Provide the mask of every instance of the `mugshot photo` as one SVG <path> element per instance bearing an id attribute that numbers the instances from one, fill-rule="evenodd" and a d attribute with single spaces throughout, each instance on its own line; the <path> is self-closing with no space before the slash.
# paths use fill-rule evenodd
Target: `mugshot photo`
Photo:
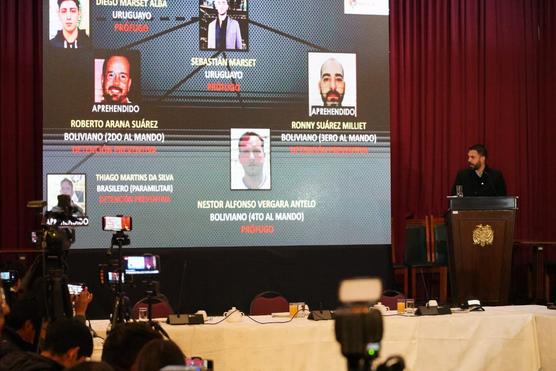
<path id="1" fill-rule="evenodd" d="M 352 53 L 316 53 L 310 52 L 308 55 L 308 76 L 309 116 L 315 113 L 314 107 L 334 108 L 346 108 L 349 110 L 342 110 L 356 116 L 357 89 L 356 66 L 356 54 Z"/>
<path id="2" fill-rule="evenodd" d="M 267 190 L 271 189 L 271 176 L 270 129 L 260 129 L 234 128 L 230 130 L 230 140 L 231 190 Z"/>
<path id="3" fill-rule="evenodd" d="M 140 57 L 138 53 L 130 52 L 113 51 L 113 52 L 104 53 L 100 56 L 95 57 L 94 64 L 94 102 L 104 104 L 137 104 L 140 97 Z"/>
<path id="4" fill-rule="evenodd" d="M 84 214 L 86 213 L 86 174 L 47 174 L 47 209 L 51 210 L 58 205 L 58 195 L 66 195 L 70 197 L 70 203 L 79 213 Z"/>
<path id="5" fill-rule="evenodd" d="M 89 15 L 89 0 L 49 0 L 49 34 L 50 46 L 57 48 L 74 49 L 91 49 Z"/>
<path id="6" fill-rule="evenodd" d="M 201 50 L 242 50 L 246 51 L 248 48 L 248 0 L 199 0 L 199 46 Z"/>

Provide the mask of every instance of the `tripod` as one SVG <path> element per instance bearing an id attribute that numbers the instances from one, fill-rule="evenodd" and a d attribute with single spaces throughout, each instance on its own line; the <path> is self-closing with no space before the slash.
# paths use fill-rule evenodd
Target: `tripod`
<path id="1" fill-rule="evenodd" d="M 107 254 L 112 255 L 112 248 L 117 245 L 118 249 L 118 258 L 117 262 L 118 270 L 117 269 L 118 278 L 114 286 L 114 299 L 112 308 L 110 327 L 112 330 L 117 324 L 126 322 L 130 320 L 130 306 L 129 299 L 123 290 L 124 286 L 123 279 L 124 281 L 124 268 L 122 250 L 122 246 L 130 244 L 129 236 L 121 231 L 119 231 L 113 234 L 110 248 Z"/>
<path id="2" fill-rule="evenodd" d="M 161 334 L 169 340 L 171 340 L 168 334 L 157 321 L 152 320 L 152 305 L 156 298 L 156 289 L 146 291 L 147 296 L 146 300 L 147 306 L 147 313 L 148 323 L 150 327 Z M 153 281 L 150 283 L 156 285 Z"/>
<path id="3" fill-rule="evenodd" d="M 52 321 L 58 318 L 65 317 L 71 318 L 73 314 L 72 304 L 67 286 L 68 280 L 66 273 L 67 269 L 67 264 L 65 260 L 69 247 L 72 242 L 73 231 L 58 228 L 58 226 L 48 226 L 44 225 L 39 237 L 42 252 L 34 261 L 30 268 L 22 280 L 22 288 L 25 295 L 36 297 L 40 307 L 39 310 L 44 320 Z"/>

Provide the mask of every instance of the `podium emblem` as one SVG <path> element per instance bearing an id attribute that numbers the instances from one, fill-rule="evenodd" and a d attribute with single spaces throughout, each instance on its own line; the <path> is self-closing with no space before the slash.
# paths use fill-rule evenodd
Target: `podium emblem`
<path id="1" fill-rule="evenodd" d="M 475 227 L 473 231 L 473 245 L 479 245 L 482 247 L 493 244 L 494 236 L 494 232 L 491 226 L 487 224 L 484 225 L 480 224 Z"/>

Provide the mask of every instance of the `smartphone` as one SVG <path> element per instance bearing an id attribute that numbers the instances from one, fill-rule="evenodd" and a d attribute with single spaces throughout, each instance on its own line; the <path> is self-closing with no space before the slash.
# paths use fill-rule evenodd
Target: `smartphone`
<path id="1" fill-rule="evenodd" d="M 72 295 L 78 295 L 84 290 L 82 289 L 86 286 L 82 283 L 70 283 L 66 286 L 68 286 L 68 290 L 71 296 Z"/>
<path id="2" fill-rule="evenodd" d="M 158 255 L 145 255 L 141 256 L 124 256 L 125 268 L 125 273 L 130 275 L 139 274 L 156 274 L 160 273 L 160 259 Z"/>
<path id="3" fill-rule="evenodd" d="M 102 229 L 106 231 L 113 231 L 117 232 L 122 231 L 132 231 L 132 216 L 127 216 L 120 215 L 118 216 L 102 216 Z"/>
<path id="4" fill-rule="evenodd" d="M 183 370 L 188 371 L 210 371 L 214 370 L 213 364 L 212 360 L 203 359 L 199 357 L 194 357 L 190 358 L 186 358 L 186 364 Z"/>

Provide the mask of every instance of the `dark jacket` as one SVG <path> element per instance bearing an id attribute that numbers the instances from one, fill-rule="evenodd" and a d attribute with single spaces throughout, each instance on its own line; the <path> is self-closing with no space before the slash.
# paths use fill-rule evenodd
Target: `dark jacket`
<path id="1" fill-rule="evenodd" d="M 0 361 L 0 371 L 60 371 L 64 369 L 64 366 L 54 361 L 35 353 L 27 352 L 12 352 L 3 357 Z"/>
<path id="2" fill-rule="evenodd" d="M 87 35 L 85 31 L 78 29 L 78 36 L 76 40 L 78 49 L 89 49 L 92 47 L 90 39 Z M 54 38 L 50 39 L 50 46 L 57 48 L 66 48 L 64 43 L 65 39 L 62 30 L 59 30 Z"/>
<path id="3" fill-rule="evenodd" d="M 0 340 L 0 359 L 6 355 L 15 351 L 28 351 L 32 352 L 35 350 L 33 344 L 29 343 L 25 341 L 11 328 L 6 326 L 3 330 L 1 339 Z"/>
<path id="4" fill-rule="evenodd" d="M 457 175 L 451 190 L 451 195 L 456 195 L 456 185 L 463 185 L 463 193 L 465 197 L 474 196 L 507 196 L 505 181 L 501 172 L 497 170 L 490 168 L 486 166 L 481 177 L 477 175 L 474 169 L 470 168 L 459 171 Z"/>

